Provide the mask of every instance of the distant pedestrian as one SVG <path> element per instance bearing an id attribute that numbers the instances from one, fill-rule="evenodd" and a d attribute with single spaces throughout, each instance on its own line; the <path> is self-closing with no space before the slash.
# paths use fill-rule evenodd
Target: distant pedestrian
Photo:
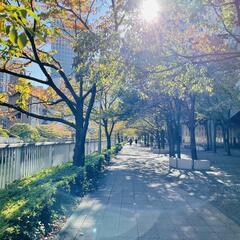
<path id="1" fill-rule="evenodd" d="M 129 141 L 130 146 L 131 146 L 133 142 L 132 138 L 130 138 Z"/>
<path id="2" fill-rule="evenodd" d="M 138 141 L 137 137 L 135 140 L 135 144 L 137 145 Z"/>

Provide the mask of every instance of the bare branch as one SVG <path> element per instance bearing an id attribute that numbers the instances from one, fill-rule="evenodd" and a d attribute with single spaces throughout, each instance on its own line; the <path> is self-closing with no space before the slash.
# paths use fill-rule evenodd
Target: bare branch
<path id="1" fill-rule="evenodd" d="M 80 16 L 82 15 L 77 14 L 72 8 L 68 8 L 61 5 L 58 1 L 59 0 L 55 0 L 56 5 L 61 9 L 74 15 L 76 18 L 77 19 L 80 21 L 87 30 L 91 31 L 90 28 L 85 20 L 82 20 L 84 19 Z"/>

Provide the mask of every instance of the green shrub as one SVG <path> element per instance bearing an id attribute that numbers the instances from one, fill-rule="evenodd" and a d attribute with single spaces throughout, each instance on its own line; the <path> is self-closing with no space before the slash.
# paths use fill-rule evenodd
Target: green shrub
<path id="1" fill-rule="evenodd" d="M 49 231 L 52 216 L 51 207 L 55 201 L 55 195 L 58 189 L 65 189 L 67 192 L 69 183 L 75 181 L 76 176 L 84 171 L 80 168 L 77 168 L 69 164 L 64 164 L 66 165 L 45 170 L 31 177 L 26 178 L 22 180 L 19 180 L 10 185 L 4 190 L 0 190 L 0 239 L 35 239 L 39 236 L 45 233 L 45 231 Z"/>
<path id="2" fill-rule="evenodd" d="M 58 201 L 57 196 L 58 192 L 76 193 L 77 189 L 81 189 L 82 193 L 88 189 L 84 189 L 86 178 L 83 168 L 76 167 L 69 163 L 60 166 L 51 168 L 43 171 L 33 176 L 20 180 L 18 180 L 11 184 L 5 189 L 0 191 L 0 239 L 4 240 L 15 239 L 38 239 L 51 230 L 51 225 L 53 218 L 56 213 L 56 209 L 54 210 L 54 206 Z"/>
<path id="3" fill-rule="evenodd" d="M 52 222 L 56 216 L 64 214 L 61 200 L 70 198 L 70 193 L 76 195 L 81 195 L 90 190 L 96 185 L 99 175 L 103 168 L 104 162 L 104 156 L 96 153 L 86 157 L 86 162 L 84 168 L 74 166 L 70 163 L 64 164 L 60 166 L 54 167 L 44 170 L 33 176 L 20 180 L 18 180 L 7 186 L 5 190 L 0 190 L 0 240 L 16 240 L 21 239 L 28 240 L 39 239 L 50 231 L 51 231 Z"/>
<path id="4" fill-rule="evenodd" d="M 110 165 L 111 157 L 116 155 L 116 153 L 117 155 L 120 150 L 121 152 L 122 146 L 123 145 L 116 143 L 118 144 L 113 145 L 112 148 L 107 150 L 107 149 L 103 151 L 105 161 L 108 165 L 109 163 Z"/>
<path id="5" fill-rule="evenodd" d="M 31 140 L 35 141 L 39 141 L 41 138 L 41 137 L 37 129 L 27 124 L 21 123 L 16 123 L 9 129 L 10 133 L 10 134 L 18 136 L 23 140 L 26 141 Z"/>
<path id="6" fill-rule="evenodd" d="M 40 125 L 37 129 L 39 133 L 42 138 L 47 139 L 64 138 L 71 137 L 72 134 L 70 130 L 63 126 L 58 124 L 50 124 L 46 125 Z"/>
<path id="7" fill-rule="evenodd" d="M 9 133 L 6 129 L 0 128 L 0 137 L 6 137 L 6 139 L 9 135 Z"/>
<path id="8" fill-rule="evenodd" d="M 91 155 L 90 155 L 86 157 L 85 169 L 86 173 L 86 177 L 89 184 L 89 188 L 90 188 L 94 187 L 98 178 L 100 172 L 101 172 L 104 162 L 104 156 L 96 153 Z"/>
<path id="9" fill-rule="evenodd" d="M 116 153 L 116 154 L 122 150 L 123 144 L 119 143 L 118 142 L 115 146 L 116 150 L 115 149 Z"/>

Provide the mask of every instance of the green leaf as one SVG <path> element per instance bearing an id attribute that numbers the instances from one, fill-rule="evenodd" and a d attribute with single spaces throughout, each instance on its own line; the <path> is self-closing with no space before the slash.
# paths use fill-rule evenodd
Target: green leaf
<path id="1" fill-rule="evenodd" d="M 36 32 L 37 37 L 41 40 L 41 41 L 46 42 L 46 39 L 47 35 L 45 34 L 43 35 L 42 33 L 38 32 Z"/>
<path id="2" fill-rule="evenodd" d="M 17 43 L 20 49 L 23 49 L 26 45 L 28 41 L 25 33 L 21 33 L 18 38 Z"/>
<path id="3" fill-rule="evenodd" d="M 28 9 L 27 8 L 27 12 L 29 16 L 32 16 L 36 21 L 38 25 L 40 21 L 39 17 L 32 11 L 33 10 Z"/>
<path id="4" fill-rule="evenodd" d="M 19 10 L 20 14 L 23 18 L 26 18 L 27 16 L 27 10 L 26 9 L 23 9 Z"/>
<path id="5" fill-rule="evenodd" d="M 0 31 L 4 30 L 5 19 L 4 21 L 4 19 L 0 19 Z"/>
<path id="6" fill-rule="evenodd" d="M 5 27 L 5 30 L 6 34 L 9 34 L 10 30 L 10 25 L 9 25 Z"/>
<path id="7" fill-rule="evenodd" d="M 10 29 L 9 36 L 9 40 L 13 43 L 17 43 L 18 35 L 17 31 L 16 31 L 15 27 L 12 26 Z"/>

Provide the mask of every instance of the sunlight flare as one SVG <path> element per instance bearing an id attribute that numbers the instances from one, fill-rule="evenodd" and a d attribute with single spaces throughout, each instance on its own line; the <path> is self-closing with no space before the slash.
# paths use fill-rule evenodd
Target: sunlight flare
<path id="1" fill-rule="evenodd" d="M 156 0 L 143 0 L 143 2 L 141 8 L 141 14 L 144 20 L 150 22 L 154 20 L 158 17 L 160 9 L 160 7 L 159 2 Z"/>

